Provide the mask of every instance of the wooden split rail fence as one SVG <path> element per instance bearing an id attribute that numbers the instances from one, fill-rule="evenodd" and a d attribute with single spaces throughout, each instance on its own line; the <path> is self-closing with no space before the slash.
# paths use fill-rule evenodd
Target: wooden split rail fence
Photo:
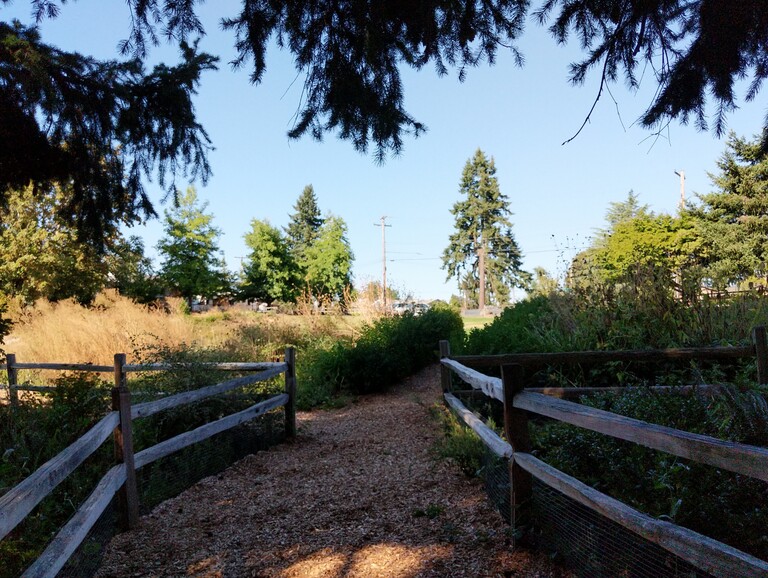
<path id="1" fill-rule="evenodd" d="M 50 363 L 17 363 L 14 354 L 7 354 L 7 363 L 0 368 L 7 370 L 11 403 L 17 403 L 17 391 L 46 391 L 48 387 L 17 385 L 18 370 L 64 370 L 114 373 L 114 387 L 112 391 L 112 410 L 86 433 L 16 486 L 0 497 L 0 540 L 9 534 L 50 493 L 109 438 L 113 437 L 116 464 L 106 473 L 93 491 L 70 520 L 59 532 L 43 553 L 24 573 L 23 577 L 55 577 L 78 548 L 114 497 L 118 496 L 118 516 L 121 529 L 130 529 L 138 523 L 139 501 L 136 480 L 136 470 L 173 453 L 281 407 L 285 408 L 285 431 L 288 438 L 294 437 L 296 432 L 295 409 L 296 386 L 295 369 L 295 349 L 286 348 L 284 362 L 230 363 L 199 364 L 211 369 L 255 373 L 198 389 L 167 396 L 158 400 L 132 405 L 127 384 L 127 373 L 179 369 L 179 364 L 127 364 L 125 354 L 115 354 L 114 366 Z M 173 437 L 137 453 L 133 452 L 132 421 L 166 410 L 195 402 L 272 378 L 284 373 L 285 385 L 284 392 L 257 403 L 248 408 Z"/>
<path id="2" fill-rule="evenodd" d="M 556 469 L 532 455 L 528 429 L 529 414 L 537 414 L 691 460 L 768 482 L 768 448 L 730 442 L 644 422 L 563 399 L 601 391 L 619 391 L 628 388 L 524 388 L 524 367 L 617 361 L 732 360 L 747 357 L 757 357 L 759 385 L 768 384 L 768 351 L 765 328 L 759 327 L 753 331 L 753 345 L 745 347 L 720 347 L 639 351 L 535 353 L 477 356 L 451 356 L 448 341 L 440 341 L 443 389 L 445 401 L 460 419 L 479 436 L 493 454 L 508 461 L 510 485 L 511 524 L 515 530 L 531 523 L 532 485 L 533 478 L 673 554 L 697 568 L 714 576 L 743 577 L 768 577 L 768 562 L 678 525 L 648 516 Z M 500 401 L 504 408 L 504 439 L 464 405 L 452 392 L 452 373 L 490 398 Z M 501 378 L 487 376 L 473 368 L 501 366 Z M 659 391 L 681 390 L 681 388 L 653 387 Z"/>

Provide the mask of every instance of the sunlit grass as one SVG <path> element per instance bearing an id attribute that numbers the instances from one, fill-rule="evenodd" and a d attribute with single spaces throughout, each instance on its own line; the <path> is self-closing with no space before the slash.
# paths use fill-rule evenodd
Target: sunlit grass
<path id="1" fill-rule="evenodd" d="M 15 354 L 18 362 L 39 362 L 113 364 L 114 353 L 126 353 L 130 364 L 141 360 L 144 351 L 161 348 L 200 350 L 215 350 L 228 359 L 242 361 L 262 361 L 281 356 L 286 346 L 296 346 L 300 351 L 325 338 L 355 337 L 365 320 L 357 316 L 329 315 L 289 315 L 265 314 L 243 309 L 217 310 L 199 314 L 184 314 L 180 299 L 169 299 L 164 307 L 144 307 L 111 292 L 99 294 L 93 306 L 87 308 L 72 302 L 51 303 L 44 301 L 16 313 L 11 333 L 5 338 L 4 351 Z"/>
<path id="2" fill-rule="evenodd" d="M 462 316 L 462 320 L 464 324 L 464 328 L 466 332 L 468 332 L 473 329 L 480 328 L 492 322 L 494 318 L 493 316 Z"/>

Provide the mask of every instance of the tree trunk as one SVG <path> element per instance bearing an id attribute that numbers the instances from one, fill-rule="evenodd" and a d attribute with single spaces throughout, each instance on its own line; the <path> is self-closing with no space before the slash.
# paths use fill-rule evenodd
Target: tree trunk
<path id="1" fill-rule="evenodd" d="M 482 242 L 478 248 L 479 266 L 479 309 L 481 314 L 483 314 L 485 310 L 486 299 L 485 296 L 485 251 L 484 242 Z"/>

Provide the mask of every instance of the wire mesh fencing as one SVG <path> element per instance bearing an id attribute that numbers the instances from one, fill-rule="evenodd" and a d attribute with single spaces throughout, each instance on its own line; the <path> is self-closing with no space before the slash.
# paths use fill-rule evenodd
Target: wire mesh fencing
<path id="1" fill-rule="evenodd" d="M 640 535 L 631 531 L 538 481 L 534 479 L 533 492 L 533 510 L 539 547 L 551 552 L 579 576 L 601 578 L 625 577 L 630 578 L 714 578 Z"/>
<path id="2" fill-rule="evenodd" d="M 532 524 L 528 541 L 538 548 L 548 552 L 564 566 L 573 571 L 575 575 L 586 578 L 714 578 L 637 533 L 629 530 L 534 478 L 533 489 Z M 483 445 L 479 475 L 483 480 L 487 497 L 505 521 L 510 522 L 510 481 L 508 461 L 497 456 Z M 500 428 L 494 425 L 503 423 L 503 407 L 501 403 L 472 391 L 453 391 L 455 396 L 500 434 Z"/>
<path id="3" fill-rule="evenodd" d="M 249 455 L 268 448 L 282 441 L 285 437 L 285 413 L 281 408 L 239 426 L 222 432 L 137 470 L 137 483 L 142 515 L 150 511 L 161 502 L 176 496 L 202 479 L 219 474 L 239 460 Z M 59 575 L 68 578 L 89 578 L 97 572 L 109 542 L 118 532 L 117 499 L 113 499 L 83 542 L 64 567 Z"/>
<path id="4" fill-rule="evenodd" d="M 139 501 L 142 513 L 146 513 L 159 503 L 177 495 L 205 477 L 218 474 L 242 458 L 275 445 L 286 438 L 286 416 L 284 406 L 212 436 L 144 466 L 136 472 Z M 75 514 L 100 480 L 114 464 L 114 449 L 108 441 L 58 485 L 0 544 L 0 578 L 16 578 L 33 563 L 68 520 Z M 268 385 L 244 391 L 226 393 L 203 401 L 134 420 L 134 448 L 139 451 L 210 422 L 252 406 L 279 391 L 282 384 L 273 379 Z M 119 528 L 117 500 L 113 499 L 58 575 L 63 576 L 92 577 L 98 569 L 106 547 Z"/>

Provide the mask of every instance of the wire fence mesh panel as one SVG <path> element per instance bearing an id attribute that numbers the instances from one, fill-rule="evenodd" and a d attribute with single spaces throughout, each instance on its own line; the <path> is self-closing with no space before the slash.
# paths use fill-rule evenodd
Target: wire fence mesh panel
<path id="1" fill-rule="evenodd" d="M 652 542 L 612 521 L 555 490 L 534 479 L 534 516 L 539 546 L 553 553 L 579 576 L 594 578 L 713 578 Z"/>
<path id="2" fill-rule="evenodd" d="M 533 490 L 533 537 L 537 546 L 549 552 L 578 576 L 589 578 L 712 578 L 710 574 L 702 571 L 642 536 L 627 529 L 539 481 L 534 479 Z M 505 520 L 510 521 L 510 487 L 509 464 L 484 447 L 479 473 L 484 482 L 485 490 L 489 500 Z M 503 413 L 502 404 L 472 391 L 453 392 L 466 406 L 499 432 Z"/>
<path id="3" fill-rule="evenodd" d="M 179 494 L 205 477 L 216 475 L 246 456 L 268 448 L 285 439 L 285 413 L 283 407 L 213 436 L 145 466 L 137 471 L 137 482 L 141 512 L 146 513 L 163 501 Z M 85 578 L 93 576 L 98 569 L 107 546 L 118 530 L 117 498 L 114 498 L 84 540 L 60 572 L 59 577 Z M 40 505 L 44 507 L 48 501 L 61 503 L 71 499 L 72 493 L 69 484 L 76 481 L 69 478 Z M 0 563 L 0 578 L 14 578 L 34 560 L 28 560 L 24 565 L 19 564 L 13 570 Z M 98 459 L 106 470 L 112 464 L 111 449 L 106 443 L 92 460 Z M 93 488 L 98 478 L 94 478 L 86 487 Z M 74 502 L 70 508 L 73 513 L 79 505 Z M 36 519 L 33 515 L 28 521 L 22 524 L 34 523 Z M 209 410 L 198 408 L 193 411 L 205 413 Z M 152 423 L 153 429 L 162 424 Z M 57 529 L 48 534 L 52 537 Z"/>
<path id="4" fill-rule="evenodd" d="M 510 509 L 510 480 L 508 463 L 506 459 L 500 458 L 491 452 L 486 450 L 482 457 L 482 461 L 481 476 L 484 483 L 486 493 L 489 500 L 505 521 L 509 522 L 511 514 Z"/>
<path id="5" fill-rule="evenodd" d="M 117 498 L 113 499 L 91 529 L 85 539 L 64 566 L 58 575 L 61 578 L 88 578 L 94 575 L 98 569 L 108 544 L 118 531 Z"/>
<path id="6" fill-rule="evenodd" d="M 285 421 L 282 407 L 256 419 L 220 433 L 150 464 L 137 471 L 137 484 L 142 513 L 146 513 L 159 503 L 177 495 L 202 479 L 219 473 L 246 456 L 269 447 L 283 440 L 285 436 Z"/>

